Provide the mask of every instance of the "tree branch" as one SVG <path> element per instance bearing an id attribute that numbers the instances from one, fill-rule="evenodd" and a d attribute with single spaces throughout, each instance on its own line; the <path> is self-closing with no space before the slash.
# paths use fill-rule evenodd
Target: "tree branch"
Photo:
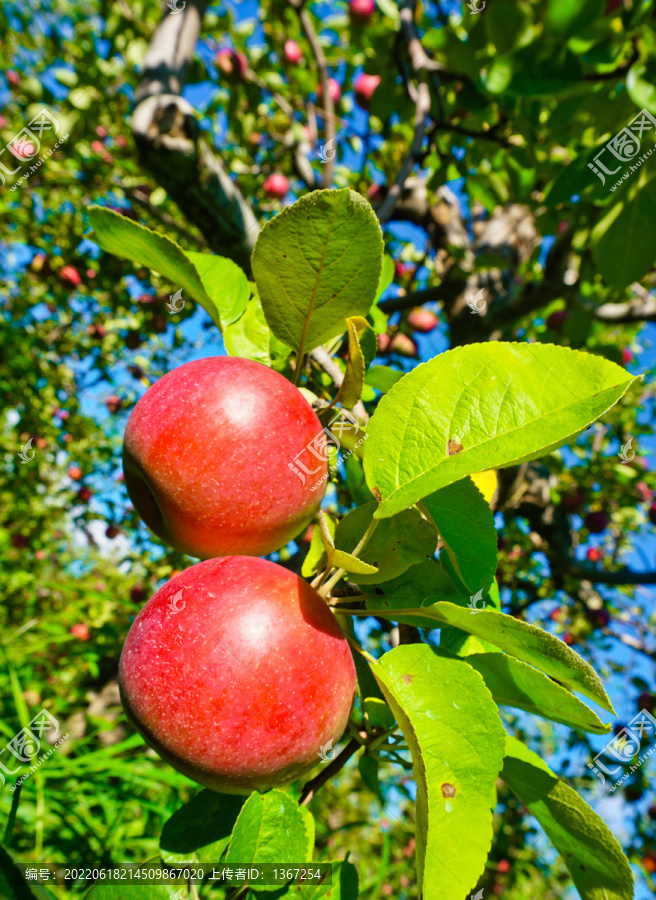
<path id="1" fill-rule="evenodd" d="M 299 801 L 299 805 L 308 805 L 320 788 L 337 773 L 358 750 L 362 745 L 354 739 L 351 739 L 344 749 L 313 779 L 306 783 L 302 791 Z"/>
<path id="2" fill-rule="evenodd" d="M 614 571 L 607 571 L 575 566 L 569 569 L 566 573 L 575 579 L 585 580 L 595 583 L 611 585 L 645 585 L 656 584 L 656 571 L 639 572 L 635 572 L 627 568 Z"/>

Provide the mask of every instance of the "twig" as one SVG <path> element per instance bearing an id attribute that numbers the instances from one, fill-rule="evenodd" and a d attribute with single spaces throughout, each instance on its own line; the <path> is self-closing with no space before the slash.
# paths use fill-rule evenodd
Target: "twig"
<path id="1" fill-rule="evenodd" d="M 325 108 L 324 123 L 324 129 L 325 143 L 331 146 L 335 136 L 335 124 L 333 99 L 330 93 L 326 59 L 319 39 L 313 25 L 309 12 L 302 4 L 302 0 L 293 0 L 292 4 L 297 11 L 302 29 L 310 45 L 318 70 L 322 93 L 322 100 Z M 328 189 L 332 185 L 334 168 L 334 156 L 327 155 L 323 176 L 323 187 Z"/>
<path id="2" fill-rule="evenodd" d="M 340 753 L 325 768 L 322 772 L 304 786 L 298 804 L 307 806 L 321 787 L 337 773 L 360 748 L 361 744 L 353 738 Z"/>

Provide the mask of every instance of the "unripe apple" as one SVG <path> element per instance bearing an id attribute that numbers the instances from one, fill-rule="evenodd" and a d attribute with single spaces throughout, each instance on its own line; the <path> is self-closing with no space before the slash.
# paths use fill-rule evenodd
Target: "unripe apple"
<path id="1" fill-rule="evenodd" d="M 356 80 L 354 84 L 354 94 L 356 102 L 363 110 L 369 110 L 372 97 L 381 80 L 380 76 L 361 73 Z"/>
<path id="2" fill-rule="evenodd" d="M 284 56 L 286 61 L 291 64 L 295 65 L 304 57 L 300 47 L 296 41 L 290 39 L 285 41 L 284 48 Z"/>
<path id="3" fill-rule="evenodd" d="M 593 534 L 599 534 L 606 530 L 610 521 L 609 515 L 601 511 L 589 512 L 585 518 L 584 523 L 588 530 Z"/>
<path id="4" fill-rule="evenodd" d="M 412 310 L 408 317 L 408 323 L 413 330 L 422 333 L 429 333 L 434 330 L 438 323 L 438 318 L 432 311 L 419 308 Z"/>
<path id="5" fill-rule="evenodd" d="M 76 638 L 83 641 L 87 641 L 90 636 L 89 629 L 87 625 L 83 623 L 77 623 L 71 627 L 70 634 Z"/>
<path id="6" fill-rule="evenodd" d="M 409 335 L 399 332 L 392 338 L 390 346 L 390 351 L 401 356 L 409 358 L 413 358 L 417 356 L 417 346 L 414 340 Z"/>
<path id="7" fill-rule="evenodd" d="M 341 100 L 341 87 L 335 79 L 329 78 L 328 80 L 329 92 L 335 106 Z M 323 89 L 320 83 L 317 89 L 317 98 L 320 103 L 323 98 Z"/>
<path id="8" fill-rule="evenodd" d="M 376 8 L 375 0 L 349 0 L 349 9 L 350 19 L 353 24 L 362 26 L 367 24 L 372 16 Z"/>
<path id="9" fill-rule="evenodd" d="M 570 316 L 570 312 L 564 309 L 559 309 L 550 314 L 546 321 L 547 327 L 553 330 L 560 331 L 565 322 Z"/>
<path id="10" fill-rule="evenodd" d="M 77 271 L 73 266 L 65 265 L 59 271 L 59 278 L 63 285 L 67 287 L 78 287 L 81 283 L 81 277 Z"/>
<path id="11" fill-rule="evenodd" d="M 215 58 L 215 63 L 218 69 L 225 75 L 229 77 L 233 77 L 238 80 L 243 80 L 247 66 L 247 61 L 243 54 L 238 53 L 231 49 L 223 48 L 216 53 Z"/>
<path id="12" fill-rule="evenodd" d="M 280 200 L 285 197 L 289 190 L 289 183 L 287 178 L 283 175 L 279 173 L 273 173 L 267 177 L 263 185 L 263 190 L 268 197 Z"/>
<path id="13" fill-rule="evenodd" d="M 204 558 L 236 554 L 262 556 L 285 545 L 308 525 L 320 507 L 328 471 L 321 423 L 299 390 L 280 374 L 259 363 L 234 357 L 213 357 L 189 362 L 165 375 L 149 388 L 133 409 L 125 432 L 123 460 L 126 486 L 137 511 L 151 530 L 172 546 L 192 556 Z"/>
<path id="14" fill-rule="evenodd" d="M 126 714 L 150 745 L 175 768 L 206 787 L 226 793 L 247 793 L 254 789 L 261 791 L 299 778 L 318 763 L 323 745 L 338 741 L 348 721 L 356 690 L 355 668 L 348 643 L 326 603 L 309 584 L 285 568 L 266 560 L 240 556 L 205 561 L 190 567 L 163 586 L 144 606 L 128 633 L 119 661 L 119 685 Z"/>

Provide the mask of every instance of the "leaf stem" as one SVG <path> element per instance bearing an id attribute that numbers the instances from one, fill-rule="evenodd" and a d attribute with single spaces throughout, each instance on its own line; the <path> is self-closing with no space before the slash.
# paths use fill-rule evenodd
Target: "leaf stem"
<path id="1" fill-rule="evenodd" d="M 380 520 L 372 517 L 371 521 L 361 540 L 351 554 L 355 558 L 362 551 L 378 526 Z M 338 568 L 335 572 L 323 586 L 319 592 L 322 596 L 326 597 L 332 588 L 343 576 L 347 571 L 342 568 Z"/>

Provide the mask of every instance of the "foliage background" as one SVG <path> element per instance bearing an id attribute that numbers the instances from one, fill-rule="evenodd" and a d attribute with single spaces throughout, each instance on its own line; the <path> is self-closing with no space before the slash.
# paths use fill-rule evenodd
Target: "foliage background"
<path id="1" fill-rule="evenodd" d="M 181 92 L 197 115 L 197 133 L 179 104 L 159 145 L 134 134 L 133 104 L 154 89 L 144 60 L 162 13 L 159 3 L 57 2 L 1 5 L 0 135 L 3 146 L 44 106 L 70 136 L 16 191 L 13 176 L 0 188 L 2 295 L 0 391 L 3 399 L 0 550 L 3 602 L 0 727 L 8 739 L 44 704 L 72 737 L 23 788 L 12 846 L 22 859 L 91 866 L 156 856 L 162 823 L 196 788 L 151 753 L 125 723 L 114 682 L 121 643 L 144 598 L 190 560 L 152 539 L 131 508 L 121 481 L 120 439 L 132 405 L 158 375 L 187 360 L 225 351 L 206 312 L 191 303 L 172 315 L 164 304 L 177 286 L 100 251 L 88 229 L 88 205 L 98 203 L 119 209 L 193 249 L 209 248 L 244 262 L 253 233 L 234 226 L 243 203 L 263 222 L 281 207 L 262 193 L 265 176 L 279 170 L 291 180 L 286 204 L 320 183 L 351 187 L 370 198 L 385 224 L 386 251 L 396 262 L 394 277 L 382 299 L 392 332 L 409 331 L 406 311 L 423 302 L 437 313 L 438 328 L 416 338 L 422 361 L 459 344 L 483 340 L 549 341 L 603 354 L 646 376 L 641 386 L 573 445 L 534 464 L 501 473 L 496 504 L 502 608 L 565 637 L 600 670 L 623 723 L 654 696 L 654 540 L 648 513 L 653 497 L 654 238 L 654 163 L 648 163 L 613 193 L 597 181 L 586 162 L 644 107 L 654 113 L 654 3 L 491 0 L 479 16 L 453 3 L 408 5 L 431 68 L 414 67 L 396 4 L 383 0 L 366 28 L 351 25 L 344 3 L 310 3 L 310 16 L 343 95 L 334 125 L 336 160 L 323 164 L 318 152 L 330 137 L 330 117 L 316 112 L 319 69 L 294 7 L 279 0 L 210 6 Z M 383 803 L 363 788 L 353 765 L 313 800 L 319 845 L 337 857 L 350 850 L 366 897 L 414 897 L 412 782 L 397 769 L 384 773 Z M 642 767 L 613 798 L 591 778 L 585 764 L 605 742 L 513 712 L 506 717 L 553 768 L 586 793 L 623 842 L 644 897 L 655 887 L 656 834 L 653 762 Z M 570 888 L 564 869 L 524 809 L 502 791 L 485 887 L 506 897 L 563 897 Z M 382 75 L 369 115 L 353 103 L 352 84 L 361 70 Z M 408 86 L 422 80 L 429 86 L 430 104 L 419 149 L 412 151 L 416 105 Z M 215 51 L 227 45 L 247 56 L 247 78 L 228 78 L 215 67 Z M 281 65 L 279 57 L 286 38 L 297 39 L 305 55 L 299 66 Z M 609 512 L 613 521 L 601 535 L 591 535 L 582 519 L 596 509 Z M 343 511 L 351 502 L 337 482 L 326 494 L 325 508 Z M 376 620 L 368 620 L 370 647 L 389 648 L 390 636 Z M 385 199 L 406 160 L 410 171 L 395 207 Z M 281 554 L 281 561 L 298 569 L 308 546 L 299 541 Z M 464 298 L 484 287 L 486 314 L 473 315 Z M 240 190 L 227 217 L 221 172 Z M 631 436 L 637 456 L 629 466 L 620 463 L 617 451 Z M 61 266 L 73 265 L 82 277 L 76 288 L 60 277 Z M 378 361 L 406 370 L 417 361 L 395 355 Z M 7 819 L 12 796 L 6 786 L 0 793 L 0 812 Z M 36 456 L 25 464 L 17 454 L 31 437 Z M 584 501 L 569 513 L 564 498 L 580 491 Z M 550 314 L 565 307 L 571 316 L 557 328 Z M 88 641 L 70 633 L 76 623 L 89 626 Z M 116 395 L 122 404 L 114 414 L 105 402 Z M 79 481 L 68 476 L 71 465 L 83 470 Z M 603 551 L 598 561 L 588 559 L 590 547 Z"/>

